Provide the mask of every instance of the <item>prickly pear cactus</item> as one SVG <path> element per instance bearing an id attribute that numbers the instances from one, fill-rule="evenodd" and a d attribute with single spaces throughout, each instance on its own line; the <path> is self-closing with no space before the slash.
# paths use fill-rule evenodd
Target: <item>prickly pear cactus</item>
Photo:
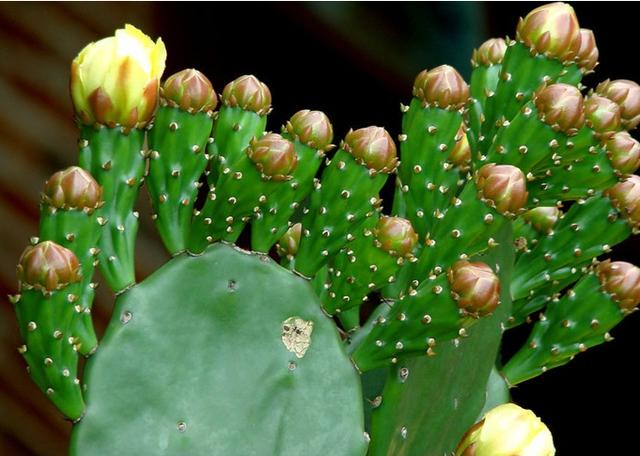
<path id="1" fill-rule="evenodd" d="M 558 2 L 535 8 L 518 23 L 514 39 L 490 38 L 473 53 L 471 86 L 447 64 L 420 72 L 402 110 L 402 132 L 395 139 L 380 125 L 349 130 L 334 152 L 333 126 L 323 112 L 304 109 L 294 114 L 277 135 L 266 128 L 273 98 L 267 86 L 253 75 L 240 76 L 225 86 L 220 102 L 209 78 L 192 68 L 162 79 L 166 56 L 164 45 L 130 25 L 80 51 L 71 68 L 71 91 L 79 132 L 79 165 L 56 173 L 46 183 L 42 198 L 40 231 L 18 261 L 19 292 L 11 297 L 24 343 L 18 348 L 35 383 L 74 425 L 71 455 L 150 454 L 298 455 L 435 455 L 555 454 L 550 432 L 533 414 L 509 404 L 509 388 L 567 363 L 582 352 L 611 339 L 610 331 L 640 303 L 640 268 L 602 257 L 640 228 L 640 145 L 629 133 L 640 121 L 640 86 L 628 80 L 607 80 L 587 92 L 579 81 L 598 64 L 594 32 L 580 28 L 572 7 Z M 136 283 L 134 253 L 139 216 L 133 209 L 143 183 L 147 188 L 160 238 L 173 259 L 141 283 Z M 98 343 L 91 320 L 95 268 L 118 295 L 109 328 Z M 504 331 L 526 323 L 533 325 L 529 339 L 510 359 L 501 359 L 500 346 Z M 390 208 L 382 206 L 387 185 L 395 189 Z M 80 354 L 90 358 L 80 370 Z"/>

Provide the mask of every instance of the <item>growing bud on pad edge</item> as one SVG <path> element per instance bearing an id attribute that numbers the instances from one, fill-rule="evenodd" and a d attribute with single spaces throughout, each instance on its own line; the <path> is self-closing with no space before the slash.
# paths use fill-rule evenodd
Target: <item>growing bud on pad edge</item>
<path id="1" fill-rule="evenodd" d="M 526 205 L 528 194 L 526 188 L 526 178 L 520 169 L 514 166 L 508 165 L 498 165 L 490 163 L 482 167 L 478 172 L 476 178 L 477 187 L 482 198 L 502 214 L 516 214 Z"/>
<path id="2" fill-rule="evenodd" d="M 410 254 L 418 241 L 418 237 L 413 228 L 410 221 L 399 217 L 382 216 L 376 226 L 374 232 L 377 240 L 380 244 L 379 247 L 388 252 L 394 256 L 403 257 Z"/>
<path id="3" fill-rule="evenodd" d="M 267 86 L 252 75 L 247 75 L 239 77 L 225 86 L 221 98 L 223 103 L 228 106 L 233 107 L 238 106 L 244 110 L 252 111 L 260 115 L 264 115 L 268 114 L 271 108 L 271 93 Z"/>
<path id="4" fill-rule="evenodd" d="M 483 316 L 490 314 L 496 309 L 500 302 L 500 285 L 499 280 L 493 271 L 487 264 L 480 262 L 469 262 L 465 260 L 459 260 L 449 269 L 448 278 L 452 293 L 460 308 L 472 314 Z"/>
<path id="5" fill-rule="evenodd" d="M 46 241 L 33 246 L 27 247 L 20 258 L 17 268 L 18 279 L 22 283 L 40 290 L 49 292 L 61 289 L 72 283 L 79 281 L 81 277 L 79 263 L 75 254 L 71 251 L 51 241 Z"/>
<path id="6" fill-rule="evenodd" d="M 608 80 L 598 85 L 595 92 L 600 95 L 605 96 L 619 105 L 621 110 L 622 125 L 624 129 L 629 130 L 634 129 L 640 122 L 640 86 L 634 81 L 620 79 L 612 81 Z"/>
<path id="7" fill-rule="evenodd" d="M 333 128 L 327 116 L 322 111 L 301 110 L 292 116 L 286 125 L 286 130 L 292 138 L 295 138 L 307 146 L 324 151 L 328 151 L 333 147 L 331 143 L 333 139 Z"/>
<path id="8" fill-rule="evenodd" d="M 575 134 L 582 126 L 584 122 L 584 108 L 583 97 L 579 90 L 575 87 L 567 84 L 552 84 L 540 90 L 535 96 L 534 100 L 540 119 L 555 129 L 563 132 L 568 135 Z"/>
<path id="9" fill-rule="evenodd" d="M 606 260 L 598 265 L 596 270 L 601 284 L 604 290 L 609 293 L 612 297 L 619 305 L 621 309 L 629 311 L 635 308 L 640 302 L 640 269 L 634 265 L 626 262 L 619 261 L 613 262 Z"/>
<path id="10" fill-rule="evenodd" d="M 473 66 L 488 66 L 502 63 L 507 47 L 505 40 L 502 38 L 491 38 L 483 43 L 481 46 L 473 51 L 471 62 Z"/>
<path id="11" fill-rule="evenodd" d="M 524 19 L 520 19 L 517 28 L 517 38 L 527 46 L 539 52 L 562 61 L 574 60 L 580 48 L 580 29 L 576 15 L 572 7 L 565 3 L 558 2 L 540 6 L 530 12 Z"/>
<path id="12" fill-rule="evenodd" d="M 55 173 L 46 182 L 43 194 L 44 201 L 49 205 L 58 209 L 96 209 L 102 202 L 102 189 L 88 172 L 78 166 L 74 166 Z"/>
<path id="13" fill-rule="evenodd" d="M 398 162 L 395 143 L 387 131 L 381 127 L 370 126 L 353 131 L 351 131 L 346 135 L 343 146 L 357 161 L 365 165 L 370 169 L 378 172 L 387 173 L 391 173 L 396 169 Z"/>
<path id="14" fill-rule="evenodd" d="M 263 174 L 263 178 L 271 179 L 276 181 L 289 180 L 291 172 L 295 169 L 297 162 L 297 157 L 293 143 L 285 139 L 280 134 L 270 133 L 257 140 L 252 140 L 246 152 L 248 156 L 255 164 L 259 171 Z"/>
<path id="15" fill-rule="evenodd" d="M 449 65 L 442 65 L 430 70 L 423 70 L 415 79 L 413 90 L 413 95 L 421 100 L 424 104 L 428 105 L 432 104 L 443 109 L 460 109 L 466 104 L 469 98 L 469 87 L 457 70 Z"/>
<path id="16" fill-rule="evenodd" d="M 162 90 L 162 99 L 170 105 L 191 113 L 212 111 L 217 105 L 217 96 L 211 83 L 205 75 L 199 71 L 194 69 L 185 69 L 171 76 L 164 82 Z"/>
<path id="17" fill-rule="evenodd" d="M 608 156 L 614 168 L 622 174 L 633 174 L 640 166 L 640 143 L 635 139 L 626 131 L 621 131 L 614 134 L 606 143 L 606 148 Z"/>

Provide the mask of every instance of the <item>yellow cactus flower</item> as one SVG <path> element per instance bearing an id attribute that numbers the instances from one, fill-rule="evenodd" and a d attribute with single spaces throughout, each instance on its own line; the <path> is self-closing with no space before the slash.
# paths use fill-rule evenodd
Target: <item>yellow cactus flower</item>
<path id="1" fill-rule="evenodd" d="M 74 108 L 79 120 L 86 125 L 100 124 L 112 127 L 119 125 L 131 128 L 142 128 L 150 121 L 158 104 L 160 79 L 165 67 L 166 51 L 164 44 L 159 37 L 155 43 L 140 30 L 128 24 L 122 29 L 116 30 L 115 35 L 87 45 L 72 62 L 70 88 Z"/>
<path id="2" fill-rule="evenodd" d="M 463 438 L 456 451 L 454 456 L 555 456 L 555 450 L 552 436 L 546 425 L 531 411 L 520 407 L 513 403 L 509 403 L 495 407 L 485 415 L 484 419 L 472 427 Z"/>

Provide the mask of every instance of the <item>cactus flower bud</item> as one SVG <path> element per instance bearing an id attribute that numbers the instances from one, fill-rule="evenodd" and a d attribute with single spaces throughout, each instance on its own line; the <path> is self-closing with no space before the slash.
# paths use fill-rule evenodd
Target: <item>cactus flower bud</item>
<path id="1" fill-rule="evenodd" d="M 577 56 L 577 61 L 578 65 L 584 73 L 592 72 L 598 62 L 599 55 L 599 51 L 596 45 L 595 37 L 592 30 L 586 29 L 580 29 L 580 47 Z"/>
<path id="2" fill-rule="evenodd" d="M 239 77 L 225 86 L 221 97 L 222 101 L 225 105 L 233 107 L 238 106 L 242 109 L 255 112 L 260 115 L 264 115 L 268 114 L 271 108 L 271 93 L 267 86 L 252 75 L 245 75 Z"/>
<path id="3" fill-rule="evenodd" d="M 511 165 L 498 165 L 490 163 L 483 166 L 478 172 L 476 178 L 476 183 L 481 196 L 483 200 L 491 205 L 499 212 L 503 214 L 514 214 L 520 211 L 525 205 L 527 201 L 528 195 L 526 188 L 526 178 L 520 169 Z"/>
<path id="4" fill-rule="evenodd" d="M 507 47 L 505 40 L 502 38 L 491 38 L 483 43 L 481 46 L 473 51 L 471 62 L 474 67 L 481 66 L 489 66 L 502 63 Z"/>
<path id="5" fill-rule="evenodd" d="M 536 207 L 524 213 L 523 216 L 524 220 L 532 226 L 537 231 L 541 233 L 549 233 L 557 222 L 561 215 L 561 211 L 557 207 L 553 206 L 551 207 Z"/>
<path id="6" fill-rule="evenodd" d="M 626 262 L 619 261 L 613 262 L 607 260 L 598 264 L 596 269 L 598 277 L 603 288 L 607 293 L 611 294 L 612 298 L 617 302 L 621 309 L 629 311 L 635 308 L 640 302 L 640 269 L 634 265 Z"/>
<path id="7" fill-rule="evenodd" d="M 622 125 L 624 129 L 629 130 L 634 129 L 640 122 L 640 86 L 633 81 L 620 79 L 612 81 L 607 80 L 599 84 L 596 89 L 596 93 L 606 97 L 618 104 L 621 109 L 621 113 Z"/>
<path id="8" fill-rule="evenodd" d="M 398 217 L 382 216 L 378 222 L 374 230 L 375 237 L 379 244 L 379 247 L 388 252 L 393 256 L 403 257 L 410 255 L 418 240 L 418 235 L 414 230 L 411 222 L 403 218 Z"/>
<path id="9" fill-rule="evenodd" d="M 484 263 L 480 262 L 469 262 L 465 260 L 458 260 L 451 268 L 448 272 L 448 279 L 450 284 L 452 295 L 460 308 L 472 314 L 480 316 L 484 316 L 493 312 L 500 303 L 500 284 L 498 278 L 490 267 Z"/>
<path id="10" fill-rule="evenodd" d="M 623 181 L 618 183 L 605 191 L 605 195 L 609 197 L 614 205 L 631 226 L 635 229 L 640 228 L 640 176 L 634 175 L 628 175 Z"/>
<path id="11" fill-rule="evenodd" d="M 457 70 L 448 65 L 442 65 L 430 70 L 424 70 L 418 74 L 415 80 L 413 88 L 413 95 L 421 100 L 427 105 L 431 104 L 444 109 L 460 109 L 466 104 L 469 98 L 469 87 Z"/>
<path id="12" fill-rule="evenodd" d="M 559 83 L 544 87 L 535 94 L 534 100 L 540 119 L 555 129 L 563 132 L 568 135 L 573 135 L 581 128 L 584 122 L 584 102 L 583 97 L 578 88 L 571 85 Z"/>
<path id="13" fill-rule="evenodd" d="M 302 229 L 302 223 L 296 223 L 289 228 L 283 235 L 280 239 L 277 244 L 277 252 L 280 257 L 294 257 L 297 253 L 300 241 Z"/>
<path id="14" fill-rule="evenodd" d="M 277 181 L 288 180 L 292 171 L 296 168 L 297 162 L 297 157 L 293 143 L 283 138 L 281 135 L 273 133 L 267 133 L 259 139 L 253 139 L 246 151 L 247 154 L 265 178 Z"/>
<path id="15" fill-rule="evenodd" d="M 205 75 L 199 71 L 194 69 L 186 69 L 172 75 L 164 82 L 162 90 L 162 98 L 171 105 L 179 108 L 184 111 L 192 113 L 212 111 L 217 106 L 217 96 L 211 83 Z"/>
<path id="16" fill-rule="evenodd" d="M 489 411 L 480 422 L 471 427 L 463 437 L 455 452 L 455 456 L 555 456 L 555 449 L 552 436 L 546 425 L 531 411 L 520 407 L 512 403 L 508 403 L 496 407 Z"/>
<path id="17" fill-rule="evenodd" d="M 353 131 L 352 129 L 346 136 L 343 144 L 343 148 L 354 156 L 357 160 L 373 170 L 385 173 L 391 173 L 396 169 L 398 162 L 396 147 L 394 141 L 386 130 L 381 127 L 370 126 Z"/>
<path id="18" fill-rule="evenodd" d="M 45 184 L 44 191 L 42 195 L 45 203 L 55 208 L 68 210 L 71 209 L 95 209 L 102 204 L 102 189 L 90 174 L 80 167 L 74 166 L 61 171 L 57 172 L 50 177 Z"/>
<path id="19" fill-rule="evenodd" d="M 469 168 L 469 164 L 471 160 L 471 149 L 465 129 L 464 122 L 460 127 L 455 138 L 457 140 L 448 157 L 449 161 L 463 170 L 467 170 Z"/>
<path id="20" fill-rule="evenodd" d="M 533 10 L 523 19 L 521 18 L 518 24 L 516 33 L 517 39 L 536 51 L 562 61 L 567 61 L 575 58 L 580 48 L 580 29 L 576 15 L 572 7 L 565 3 L 557 2 L 541 6 Z"/>
<path id="21" fill-rule="evenodd" d="M 163 42 L 159 37 L 155 44 L 147 35 L 127 23 L 124 29 L 116 30 L 115 35 L 87 45 L 72 62 L 70 88 L 74 108 L 79 120 L 86 125 L 100 124 L 112 127 L 118 125 L 130 128 L 142 128 L 150 121 L 157 107 L 160 79 L 165 67 L 166 51 Z"/>
<path id="22" fill-rule="evenodd" d="M 328 118 L 323 112 L 319 111 L 301 110 L 293 115 L 286 125 L 286 130 L 290 135 L 309 147 L 325 151 L 329 150 L 333 147 L 331 143 L 333 139 L 333 128 Z"/>
<path id="23" fill-rule="evenodd" d="M 75 254 L 71 251 L 51 241 L 46 241 L 33 246 L 28 246 L 24 251 L 20 258 L 17 270 L 18 279 L 22 283 L 44 291 L 54 291 L 63 288 L 69 284 L 79 281 L 81 277 L 79 262 Z"/>
<path id="24" fill-rule="evenodd" d="M 597 134 L 605 139 L 609 137 L 618 130 L 620 129 L 621 122 L 620 115 L 621 111 L 619 107 L 616 103 L 605 97 L 594 94 L 590 96 L 586 99 L 584 104 L 585 120 L 586 125 L 593 129 Z"/>
<path id="25" fill-rule="evenodd" d="M 640 166 L 640 143 L 635 139 L 626 131 L 620 131 L 613 134 L 606 144 L 606 148 L 608 156 L 614 168 L 621 174 L 633 174 Z"/>

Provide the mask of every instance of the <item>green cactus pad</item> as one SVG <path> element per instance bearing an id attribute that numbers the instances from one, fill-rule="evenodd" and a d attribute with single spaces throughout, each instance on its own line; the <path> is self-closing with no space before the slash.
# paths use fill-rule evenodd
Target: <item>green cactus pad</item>
<path id="1" fill-rule="evenodd" d="M 210 115 L 206 113 L 191 114 L 176 107 L 162 106 L 158 111 L 148 137 L 150 152 L 149 176 L 147 182 L 154 212 L 155 223 L 165 247 L 172 255 L 185 250 L 189 234 L 194 205 L 198 192 L 199 180 L 208 163 L 205 148 L 211 132 L 213 121 Z"/>
<path id="2" fill-rule="evenodd" d="M 138 227 L 138 213 L 133 210 L 137 199 L 145 168 L 146 154 L 143 147 L 145 134 L 143 130 L 133 129 L 125 133 L 119 128 L 111 128 L 103 127 L 97 128 L 83 126 L 81 132 L 79 163 L 81 167 L 88 171 L 103 188 L 104 205 L 96 211 L 101 222 L 106 224 L 100 239 L 99 248 L 100 270 L 110 287 L 117 292 L 135 284 L 135 243 Z"/>
<path id="3" fill-rule="evenodd" d="M 577 86 L 583 76 L 577 65 L 565 66 L 561 61 L 547 57 L 543 54 L 531 55 L 529 48 L 520 42 L 511 41 L 508 46 L 503 60 L 499 83 L 497 85 L 494 96 L 488 98 L 486 105 L 482 134 L 486 139 L 481 147 L 485 152 L 492 142 L 497 129 L 503 119 L 509 121 L 514 118 L 523 105 L 530 100 L 535 90 L 545 83 L 560 82 Z"/>
<path id="4" fill-rule="evenodd" d="M 380 406 L 373 411 L 370 450 L 370 456 L 431 455 L 438 456 L 451 453 L 464 433 L 476 420 L 485 403 L 490 374 L 498 353 L 502 332 L 501 326 L 510 313 L 510 299 L 508 289 L 502 287 L 501 303 L 492 316 L 484 318 L 470 329 L 467 337 L 445 342 L 436 346 L 434 357 L 399 358 L 397 364 L 390 371 L 389 378 L 381 395 Z M 491 265 L 500 264 L 500 282 L 509 283 L 512 271 L 513 257 L 510 228 L 506 225 L 497 236 L 500 246 L 481 259 Z"/>
<path id="5" fill-rule="evenodd" d="M 574 288 L 568 292 L 560 299 L 548 305 L 544 315 L 535 325 L 527 342 L 509 361 L 502 371 L 512 386 L 546 372 L 548 369 L 566 364 L 576 355 L 611 338 L 607 333 L 624 318 L 625 313 L 609 294 L 601 290 L 601 285 L 596 274 L 590 272 L 581 278 Z"/>
<path id="6" fill-rule="evenodd" d="M 631 228 L 612 205 L 608 197 L 595 196 L 580 204 L 574 204 L 558 222 L 551 235 L 542 237 L 533 249 L 520 255 L 516 264 L 511 289 L 514 302 L 530 295 L 531 291 L 544 286 L 564 276 L 567 269 L 582 264 L 586 261 L 609 251 L 611 247 L 623 241 L 631 235 Z"/>
<path id="7" fill-rule="evenodd" d="M 312 277 L 347 241 L 347 236 L 358 228 L 367 217 L 371 217 L 379 206 L 378 193 L 388 178 L 388 174 L 380 172 L 372 173 L 365 165 L 358 163 L 352 155 L 341 148 L 331 160 L 330 164 L 323 171 L 320 181 L 311 194 L 309 209 L 302 219 L 303 231 L 298 252 L 296 256 L 296 270 L 305 276 Z"/>
<path id="8" fill-rule="evenodd" d="M 254 251 L 267 253 L 288 228 L 288 224 L 299 205 L 309 194 L 313 188 L 313 180 L 322 162 L 323 152 L 312 148 L 302 143 L 298 140 L 293 141 L 298 159 L 298 163 L 292 174 L 292 179 L 288 181 L 272 194 L 262 209 L 260 214 L 255 217 L 251 223 L 251 244 Z M 282 134 L 285 138 L 291 140 L 290 135 Z"/>
<path id="9" fill-rule="evenodd" d="M 402 159 L 398 169 L 398 175 L 403 185 L 398 190 L 402 191 L 406 206 L 406 214 L 421 239 L 432 228 L 437 219 L 433 213 L 444 213 L 450 204 L 451 197 L 456 193 L 460 172 L 448 160 L 449 153 L 455 145 L 455 137 L 463 121 L 461 112 L 442 109 L 437 107 L 423 108 L 422 103 L 418 98 L 413 98 L 403 118 L 403 134 L 400 146 Z"/>
<path id="10" fill-rule="evenodd" d="M 78 358 L 77 349 L 77 340 L 74 336 L 73 329 L 78 327 L 79 316 L 74 308 L 81 288 L 81 283 L 71 284 L 60 290 L 43 294 L 40 290 L 23 288 L 20 295 L 15 298 L 15 309 L 19 324 L 20 332 L 24 345 L 18 348 L 27 363 L 30 376 L 37 385 L 64 415 L 73 420 L 80 419 L 85 408 L 77 371 Z"/>
<path id="11" fill-rule="evenodd" d="M 192 455 L 209 454 L 232 455 L 363 455 L 366 451 L 361 393 L 358 376 L 346 356 L 335 327 L 321 312 L 319 303 L 306 282 L 265 257 L 245 253 L 229 246 L 216 244 L 196 258 L 184 254 L 176 257 L 141 284 L 129 290 L 118 298 L 111 323 L 98 352 L 86 367 L 87 413 L 73 431 L 71 455 Z"/>
<path id="12" fill-rule="evenodd" d="M 43 203 L 41 210 L 39 237 L 40 241 L 52 241 L 74 252 L 80 262 L 82 277 L 78 293 L 78 299 L 75 304 L 82 315 L 74 319 L 72 333 L 80 342 L 76 344 L 81 354 L 87 356 L 94 352 L 98 344 L 91 315 L 91 309 L 97 284 L 92 281 L 94 274 L 94 265 L 98 252 L 97 248 L 102 229 L 96 220 L 96 213 L 79 210 L 55 210 Z"/>

